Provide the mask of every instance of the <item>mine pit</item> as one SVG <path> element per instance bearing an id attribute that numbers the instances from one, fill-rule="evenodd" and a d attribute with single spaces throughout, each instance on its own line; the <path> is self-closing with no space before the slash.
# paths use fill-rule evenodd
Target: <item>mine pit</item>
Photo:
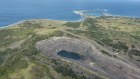
<path id="1" fill-rule="evenodd" d="M 84 57 L 89 58 L 87 57 L 92 56 L 92 53 L 90 52 L 94 52 L 91 45 L 87 42 L 79 39 L 74 39 L 66 37 L 55 37 L 45 40 L 43 40 L 37 43 L 36 46 L 37 49 L 46 56 L 50 57 L 59 58 L 63 57 L 63 58 L 65 57 L 66 58 L 78 60 L 83 59 L 83 57 L 86 58 Z"/>
<path id="2" fill-rule="evenodd" d="M 133 64 L 129 64 L 129 63 L 121 59 L 117 59 L 112 57 L 107 56 L 103 54 L 97 49 L 96 49 L 95 45 L 90 42 L 86 41 L 86 40 L 74 38 L 64 37 L 53 37 L 48 39 L 42 40 L 36 43 L 36 47 L 40 53 L 47 57 L 57 59 L 62 59 L 70 61 L 73 63 L 77 63 L 77 64 L 86 68 L 93 71 L 97 71 L 95 72 L 101 74 L 104 76 L 111 77 L 111 79 L 140 79 L 140 75 L 139 77 L 140 72 L 139 68 Z"/>

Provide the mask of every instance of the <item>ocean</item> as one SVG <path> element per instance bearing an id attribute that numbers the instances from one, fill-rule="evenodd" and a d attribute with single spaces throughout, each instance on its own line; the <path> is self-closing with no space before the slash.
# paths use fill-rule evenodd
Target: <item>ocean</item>
<path id="1" fill-rule="evenodd" d="M 102 0 L 0 0 L 0 27 L 2 27 L 15 23 L 19 21 L 33 19 L 48 19 L 59 20 L 72 21 L 76 21 L 82 19 L 82 15 L 88 15 L 99 16 L 105 13 L 106 14 L 117 16 L 124 16 L 135 17 L 140 18 L 140 0 Z"/>

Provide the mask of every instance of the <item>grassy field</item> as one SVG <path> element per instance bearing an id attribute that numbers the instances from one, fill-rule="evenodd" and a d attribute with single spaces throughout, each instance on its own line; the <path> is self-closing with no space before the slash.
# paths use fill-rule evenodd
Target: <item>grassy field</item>
<path id="1" fill-rule="evenodd" d="M 82 22 L 65 22 L 61 21 L 43 20 L 38 20 L 26 21 L 24 22 L 11 27 L 3 28 L 5 29 L 0 29 L 0 79 L 57 79 L 55 78 L 62 79 L 86 79 L 85 75 L 80 75 L 74 72 L 72 68 L 71 64 L 69 64 L 55 60 L 46 58 L 43 55 L 42 57 L 35 47 L 36 42 L 53 37 L 60 37 L 64 36 L 74 38 L 78 38 L 75 35 L 81 36 L 88 39 L 96 41 L 99 45 L 111 51 L 115 54 L 116 53 L 124 57 L 128 57 L 132 59 L 137 62 L 139 62 L 140 60 L 140 19 L 130 18 L 110 17 L 112 18 L 104 17 L 105 18 L 99 17 L 101 18 L 87 18 Z M 109 53 L 102 49 L 101 48 L 101 52 L 106 55 L 111 56 Z M 98 76 L 94 79 L 100 79 Z M 46 63 L 42 62 L 44 61 L 48 62 Z"/>
<path id="2" fill-rule="evenodd" d="M 87 29 L 86 30 L 74 29 L 76 30 L 68 29 L 66 30 L 75 34 L 81 35 L 88 38 L 96 41 L 103 46 L 108 46 L 108 48 L 110 48 L 114 51 L 119 53 L 128 54 L 131 50 L 135 49 L 135 50 L 139 51 L 140 47 L 140 38 L 139 40 L 140 34 L 140 27 L 138 26 L 139 22 L 139 21 L 136 20 L 138 19 L 122 18 L 108 18 L 102 19 L 102 18 L 91 20 L 93 18 L 88 18 L 83 24 L 84 27 L 86 23 L 86 26 L 91 25 L 91 27 L 87 27 Z M 131 25 L 129 24 L 132 23 Z M 132 56 L 132 53 L 131 54 Z"/>

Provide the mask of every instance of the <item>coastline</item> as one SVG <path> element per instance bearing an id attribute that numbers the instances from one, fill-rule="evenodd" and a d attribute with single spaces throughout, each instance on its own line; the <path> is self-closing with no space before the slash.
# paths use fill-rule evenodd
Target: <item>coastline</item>
<path id="1" fill-rule="evenodd" d="M 105 17 L 118 18 L 127 18 L 136 19 L 140 19 L 140 17 L 136 17 L 126 16 L 117 15 L 109 16 L 91 16 L 87 15 L 85 16 L 81 16 L 81 18 L 79 20 L 71 21 L 60 20 L 50 19 L 30 19 L 18 21 L 12 24 L 5 26 L 1 26 L 0 29 L 4 29 L 10 27 L 15 26 L 19 24 L 23 23 L 27 21 L 40 20 L 46 20 L 53 21 L 66 22 L 80 22 L 86 18 L 94 18 Z"/>
<path id="2" fill-rule="evenodd" d="M 0 29 L 2 29 L 10 27 L 15 26 L 19 24 L 23 23 L 27 21 L 40 20 L 46 20 L 53 21 L 66 22 L 79 22 L 85 19 L 83 18 L 81 18 L 81 19 L 73 21 L 69 21 L 61 20 L 47 19 L 30 19 L 18 21 L 12 24 L 4 26 L 1 26 Z"/>
<path id="3" fill-rule="evenodd" d="M 24 22 L 28 20 L 22 20 L 17 22 L 16 22 L 12 24 L 5 26 L 1 26 L 0 29 L 4 29 L 5 28 L 14 26 Z"/>
<path id="4" fill-rule="evenodd" d="M 51 19 L 27 19 L 15 22 L 15 23 L 4 25 L 6 26 L 0 26 L 0 30 L 1 29 L 13 26 L 20 24 L 26 21 L 39 20 L 48 20 L 55 21 L 70 22 L 80 22 L 86 18 L 91 18 L 89 17 L 93 18 L 106 17 L 119 18 L 117 17 L 122 18 L 129 18 L 136 19 L 140 19 L 140 17 L 133 16 L 129 16 L 119 15 L 110 14 L 107 9 L 97 9 L 93 10 L 75 10 L 72 12 L 76 15 L 78 15 L 82 17 L 76 20 L 63 20 L 59 19 L 61 20 Z M 90 13 L 91 11 L 93 15 L 90 15 Z M 97 12 L 97 16 L 96 14 Z"/>
<path id="5" fill-rule="evenodd" d="M 67 22 L 71 22 L 69 21 L 58 20 L 48 19 L 26 19 L 28 20 L 24 20 L 18 21 L 12 24 L 4 26 L 1 26 L 0 29 L 2 29 L 10 27 L 15 26 L 19 24 L 23 23 L 27 21 L 40 20 L 47 20 L 54 21 Z M 81 20 L 80 19 L 80 21 L 81 21 Z M 75 20 L 75 22 L 76 22 L 76 21 Z"/>

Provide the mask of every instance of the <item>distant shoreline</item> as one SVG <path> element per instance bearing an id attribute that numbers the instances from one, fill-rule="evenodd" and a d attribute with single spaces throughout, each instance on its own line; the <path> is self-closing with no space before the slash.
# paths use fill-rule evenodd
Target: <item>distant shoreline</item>
<path id="1" fill-rule="evenodd" d="M 117 17 L 124 18 L 129 18 L 136 19 L 140 19 L 140 17 L 127 16 L 119 15 L 114 15 L 109 13 L 107 9 L 97 9 L 93 10 L 74 10 L 73 13 L 82 17 L 76 20 L 64 20 L 50 19 L 27 19 L 15 22 L 15 23 L 4 25 L 6 26 L 0 26 L 0 29 L 3 28 L 14 26 L 18 24 L 22 23 L 26 21 L 37 20 L 48 20 L 57 21 L 70 22 L 79 22 L 85 19 L 86 18 L 91 18 L 89 17 L 93 18 L 104 17 L 108 17 L 117 18 L 115 17 L 119 18 Z M 93 15 L 89 15 L 88 13 L 85 12 L 93 12 Z M 96 14 L 97 11 L 99 14 L 100 15 L 95 15 L 94 16 L 94 11 L 95 13 Z"/>
<path id="2" fill-rule="evenodd" d="M 47 20 L 56 21 L 69 22 L 79 22 L 83 20 L 84 18 L 79 19 L 81 20 L 70 21 L 60 20 L 48 19 L 30 19 L 18 21 L 14 23 L 4 26 L 0 26 L 0 29 L 7 28 L 8 27 L 15 26 L 15 25 L 23 23 L 27 21 L 38 20 Z"/>
<path id="3" fill-rule="evenodd" d="M 29 21 L 27 20 L 22 20 L 17 22 L 16 22 L 12 24 L 5 26 L 1 26 L 0 29 L 8 27 L 14 26 L 18 24 L 22 23 L 26 21 Z"/>
<path id="4" fill-rule="evenodd" d="M 0 30 L 1 29 L 13 26 L 23 23 L 27 21 L 38 20 L 48 20 L 57 21 L 61 21 L 63 20 L 59 20 L 47 19 L 27 19 L 29 20 L 24 20 L 18 21 L 12 24 L 10 24 L 6 26 L 0 26 Z M 69 21 L 65 21 L 63 22 L 67 22 Z"/>
<path id="5" fill-rule="evenodd" d="M 136 19 L 140 19 L 139 17 L 135 17 L 127 16 L 87 16 L 85 17 L 84 17 L 78 20 L 72 21 L 59 20 L 49 19 L 31 19 L 18 21 L 12 24 L 10 24 L 6 26 L 0 26 L 0 29 L 4 29 L 5 28 L 10 27 L 23 23 L 27 21 L 38 20 L 47 20 L 56 21 L 69 22 L 79 22 L 85 19 L 86 18 L 91 18 L 89 17 L 93 18 L 106 17 L 110 18 L 108 17 L 113 18 L 129 18 Z"/>

